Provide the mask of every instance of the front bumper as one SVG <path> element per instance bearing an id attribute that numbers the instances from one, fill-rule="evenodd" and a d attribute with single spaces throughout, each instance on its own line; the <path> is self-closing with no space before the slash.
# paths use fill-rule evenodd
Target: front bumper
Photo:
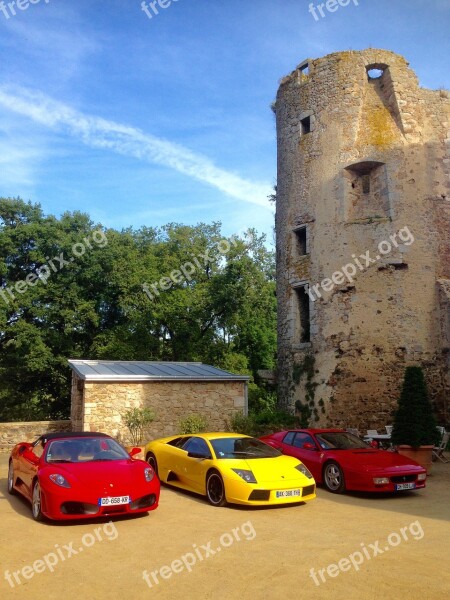
<path id="1" fill-rule="evenodd" d="M 160 490 L 159 481 L 155 479 L 146 486 L 134 491 L 121 494 L 114 492 L 114 496 L 127 495 L 131 496 L 131 503 L 123 505 L 99 506 L 99 497 L 104 497 L 108 495 L 102 492 L 94 493 L 90 491 L 88 493 L 81 491 L 77 493 L 72 489 L 63 488 L 55 490 L 47 486 L 42 489 L 42 512 L 50 520 L 72 520 L 135 514 L 147 512 L 158 508 Z"/>
<path id="2" fill-rule="evenodd" d="M 259 506 L 282 505 L 307 502 L 316 498 L 316 486 L 314 480 L 308 480 L 307 486 L 302 482 L 294 481 L 270 483 L 253 484 L 237 481 L 233 479 L 224 479 L 227 502 L 237 504 L 251 506 Z M 283 491 L 292 492 L 292 495 L 286 496 L 277 496 L 276 491 Z M 301 490 L 301 495 L 294 495 L 294 491 Z"/>

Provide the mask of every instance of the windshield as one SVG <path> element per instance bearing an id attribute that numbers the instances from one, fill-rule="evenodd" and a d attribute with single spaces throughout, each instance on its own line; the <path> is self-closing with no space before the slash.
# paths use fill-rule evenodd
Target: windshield
<path id="1" fill-rule="evenodd" d="M 46 458 L 47 463 L 72 463 L 102 461 L 111 461 L 129 459 L 130 457 L 124 449 L 112 438 L 96 437 L 90 437 L 86 438 L 75 438 L 54 440 L 49 443 Z"/>
<path id="2" fill-rule="evenodd" d="M 281 455 L 279 451 L 255 438 L 243 437 L 231 437 L 229 438 L 222 438 L 210 440 L 210 442 L 218 459 L 233 459 L 242 458 L 246 459 L 259 458 L 268 458 L 277 457 Z"/>
<path id="3" fill-rule="evenodd" d="M 340 450 L 353 449 L 371 449 L 371 446 L 366 443 L 355 435 L 345 432 L 328 432 L 326 433 L 316 434 L 316 438 L 319 444 L 322 449 L 336 449 Z"/>

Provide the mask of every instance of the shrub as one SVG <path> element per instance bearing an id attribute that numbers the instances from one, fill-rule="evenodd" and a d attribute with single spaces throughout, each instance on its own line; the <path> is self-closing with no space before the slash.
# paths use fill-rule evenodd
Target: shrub
<path id="1" fill-rule="evenodd" d="M 126 411 L 122 416 L 122 420 L 129 430 L 132 444 L 138 446 L 142 444 L 144 436 L 149 424 L 155 419 L 155 415 L 152 409 L 148 408 L 139 408 L 135 407 Z"/>
<path id="2" fill-rule="evenodd" d="M 180 429 L 180 433 L 185 434 L 192 434 L 204 432 L 207 430 L 208 422 L 204 416 L 196 414 L 191 414 L 181 420 L 179 424 Z"/>
<path id="3" fill-rule="evenodd" d="M 229 421 L 226 421 L 226 431 L 232 432 L 239 433 L 252 436 L 256 436 L 256 425 L 252 413 L 246 416 L 241 412 L 233 414 L 233 415 Z"/>
<path id="4" fill-rule="evenodd" d="M 439 435 L 436 427 L 436 423 L 428 397 L 425 379 L 422 368 L 415 366 L 406 367 L 401 394 L 398 405 L 398 409 L 395 415 L 392 436 L 392 442 L 396 445 L 404 444 L 416 448 L 422 445 L 433 445 L 438 442 Z"/>
<path id="5" fill-rule="evenodd" d="M 299 427 L 299 422 L 296 417 L 285 411 L 267 409 L 260 412 L 250 412 L 248 416 L 245 416 L 241 413 L 236 413 L 226 424 L 227 431 L 235 432 L 257 437 L 285 429 Z"/>

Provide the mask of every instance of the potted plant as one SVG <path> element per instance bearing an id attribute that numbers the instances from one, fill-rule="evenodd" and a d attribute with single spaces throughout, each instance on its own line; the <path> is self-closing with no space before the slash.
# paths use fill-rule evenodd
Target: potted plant
<path id="1" fill-rule="evenodd" d="M 126 411 L 122 416 L 122 420 L 128 429 L 130 434 L 130 438 L 132 445 L 125 448 L 129 451 L 133 448 L 140 447 L 142 453 L 133 455 L 139 458 L 143 458 L 143 453 L 145 445 L 143 446 L 144 436 L 149 425 L 154 419 L 155 415 L 152 409 L 148 408 L 139 408 L 135 407 Z"/>
<path id="2" fill-rule="evenodd" d="M 416 461 L 430 473 L 431 469 L 433 447 L 437 442 L 438 434 L 436 423 L 428 396 L 426 384 L 422 368 L 417 366 L 410 366 L 406 369 L 397 411 L 395 415 L 392 434 L 391 438 L 399 453 Z"/>

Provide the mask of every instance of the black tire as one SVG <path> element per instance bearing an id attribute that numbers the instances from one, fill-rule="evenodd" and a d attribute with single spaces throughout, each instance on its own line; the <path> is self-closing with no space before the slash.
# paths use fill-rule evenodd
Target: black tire
<path id="1" fill-rule="evenodd" d="M 345 492 L 345 483 L 344 474 L 342 469 L 339 464 L 333 461 L 329 461 L 331 462 L 326 463 L 323 470 L 323 482 L 325 486 L 330 492 L 339 494 Z"/>
<path id="2" fill-rule="evenodd" d="M 150 453 L 147 454 L 146 458 L 146 462 L 152 467 L 155 472 L 155 473 L 159 478 L 158 471 L 158 466 L 156 458 L 154 454 L 150 452 Z"/>
<path id="3" fill-rule="evenodd" d="M 14 484 L 14 470 L 12 460 L 9 462 L 8 475 L 8 493 L 12 495 L 15 495 L 15 491 L 13 486 Z"/>
<path id="4" fill-rule="evenodd" d="M 206 493 L 208 501 L 214 506 L 218 507 L 222 507 L 226 505 L 227 501 L 226 500 L 225 487 L 221 475 L 216 471 L 212 471 L 208 473 L 206 481 Z"/>
<path id="5" fill-rule="evenodd" d="M 44 520 L 44 517 L 42 511 L 42 496 L 39 481 L 36 481 L 33 486 L 32 497 L 32 515 L 34 520 L 40 522 Z"/>

